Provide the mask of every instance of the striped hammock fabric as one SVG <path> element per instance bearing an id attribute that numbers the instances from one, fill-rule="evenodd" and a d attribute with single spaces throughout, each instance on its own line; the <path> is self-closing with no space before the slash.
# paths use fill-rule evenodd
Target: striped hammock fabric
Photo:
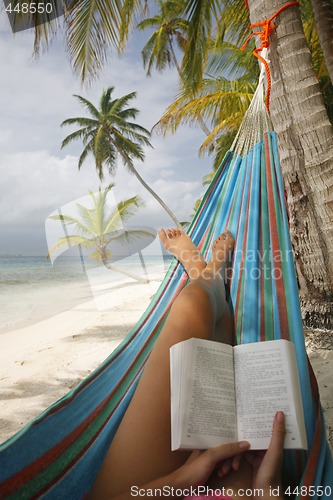
<path id="1" fill-rule="evenodd" d="M 333 468 L 332 459 L 325 435 L 325 430 L 316 381 L 306 356 L 297 287 L 290 240 L 284 190 L 278 156 L 275 132 L 266 131 L 249 146 L 238 139 L 238 146 L 246 152 L 235 150 L 227 154 L 206 193 L 189 230 L 190 235 L 205 257 L 209 258 L 213 241 L 226 227 L 232 232 L 236 240 L 230 289 L 230 300 L 234 313 L 237 342 L 244 343 L 282 338 L 291 340 L 295 344 L 300 377 L 309 451 L 289 451 L 286 455 L 286 468 L 297 486 L 300 498 L 331 498 L 328 487 L 333 486 Z M 98 369 L 67 395 L 48 409 L 16 435 L 0 446 L 0 498 L 17 499 L 39 498 L 73 500 L 80 499 L 89 491 L 113 437 L 132 396 L 148 356 L 160 332 L 171 305 L 187 281 L 182 266 L 174 260 L 147 310 L 137 324 L 122 343 Z M 315 495 L 309 486 L 321 486 Z"/>

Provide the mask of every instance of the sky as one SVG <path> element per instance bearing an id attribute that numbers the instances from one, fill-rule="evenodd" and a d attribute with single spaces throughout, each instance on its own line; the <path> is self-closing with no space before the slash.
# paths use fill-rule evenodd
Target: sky
<path id="1" fill-rule="evenodd" d="M 1 67 L 0 90 L 0 254 L 29 255 L 47 255 L 48 247 L 45 232 L 45 222 L 51 213 L 87 195 L 89 190 L 96 191 L 100 185 L 93 159 L 88 158 L 78 173 L 77 165 L 82 146 L 79 141 L 61 150 L 61 141 L 76 128 L 59 128 L 62 121 L 70 117 L 81 116 L 86 114 L 72 94 L 79 94 L 97 104 L 103 88 L 115 86 L 114 97 L 119 97 L 132 91 L 137 91 L 137 99 L 131 103 L 140 110 L 136 122 L 150 130 L 177 94 L 177 77 L 175 69 L 168 69 L 161 74 L 156 72 L 148 79 L 142 63 L 141 52 L 146 36 L 132 36 L 124 54 L 120 59 L 113 49 L 104 69 L 90 87 L 82 87 L 78 79 L 73 74 L 61 33 L 54 39 L 49 48 L 37 59 L 33 57 L 33 34 L 30 29 L 13 35 L 8 21 L 3 10 L 0 14 L 0 55 Z M 167 204 L 181 221 L 190 219 L 195 201 L 203 194 L 202 177 L 212 170 L 212 158 L 198 158 L 199 147 L 204 138 L 200 128 L 183 126 L 176 135 L 164 137 L 153 133 L 151 140 L 154 149 L 145 148 L 145 161 L 134 163 L 140 174 Z M 145 205 L 133 221 L 134 224 L 146 225 L 155 228 L 174 225 L 169 217 L 133 175 L 129 174 L 119 160 L 116 177 L 111 178 L 106 172 L 105 185 L 115 181 L 114 195 L 117 201 L 138 194 L 143 198 Z"/>

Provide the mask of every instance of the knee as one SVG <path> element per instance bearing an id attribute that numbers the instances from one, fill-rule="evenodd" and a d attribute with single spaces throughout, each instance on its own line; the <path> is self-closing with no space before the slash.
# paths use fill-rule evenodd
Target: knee
<path id="1" fill-rule="evenodd" d="M 186 288 L 183 295 L 184 301 L 189 302 L 193 305 L 200 304 L 198 305 L 203 305 L 207 304 L 211 301 L 211 297 L 209 291 L 209 290 L 202 286 L 198 286 L 196 282 L 192 281 Z"/>
<path id="2" fill-rule="evenodd" d="M 179 317 L 181 314 L 185 321 L 190 321 L 192 323 L 196 321 L 199 323 L 202 321 L 206 322 L 210 318 L 214 317 L 216 312 L 215 309 L 214 302 L 208 290 L 199 286 L 195 286 L 195 283 L 190 283 L 182 293 L 176 300 L 173 306 L 175 313 Z"/>

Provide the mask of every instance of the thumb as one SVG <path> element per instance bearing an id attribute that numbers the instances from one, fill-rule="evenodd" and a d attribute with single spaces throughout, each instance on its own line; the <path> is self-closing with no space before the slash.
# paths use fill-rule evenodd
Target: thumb
<path id="1" fill-rule="evenodd" d="M 207 454 L 209 458 L 212 462 L 217 463 L 223 460 L 237 455 L 244 452 L 249 449 L 250 445 L 247 441 L 242 441 L 221 445 L 220 446 L 208 449 L 205 453 Z"/>
<path id="2" fill-rule="evenodd" d="M 267 451 L 264 458 L 265 465 L 267 468 L 266 470 L 269 476 L 270 475 L 272 479 L 279 475 L 282 467 L 283 458 L 284 442 L 286 433 L 285 422 L 285 417 L 283 411 L 276 412 L 275 418 L 273 424 L 273 428 L 272 437 Z"/>

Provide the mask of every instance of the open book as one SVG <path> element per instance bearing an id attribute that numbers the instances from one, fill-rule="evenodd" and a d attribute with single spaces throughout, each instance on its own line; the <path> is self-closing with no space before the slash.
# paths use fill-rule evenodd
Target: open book
<path id="1" fill-rule="evenodd" d="M 299 379 L 294 346 L 291 342 L 284 340 L 276 340 L 239 345 L 234 347 L 217 342 L 193 338 L 172 346 L 170 350 L 171 388 L 171 418 L 172 450 L 183 449 L 204 449 L 239 440 L 249 440 L 252 449 L 267 449 L 271 438 L 274 415 L 279 410 L 284 411 L 286 418 L 286 432 L 285 448 L 306 449 L 307 443 Z"/>

